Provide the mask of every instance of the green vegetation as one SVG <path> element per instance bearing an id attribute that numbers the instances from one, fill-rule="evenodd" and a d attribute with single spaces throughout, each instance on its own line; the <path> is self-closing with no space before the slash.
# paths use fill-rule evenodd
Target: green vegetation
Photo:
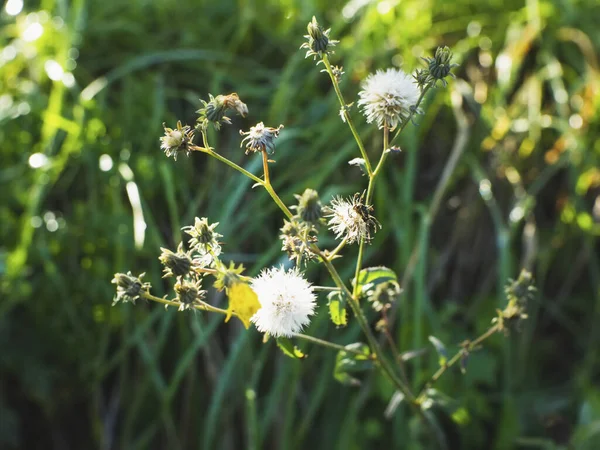
<path id="1" fill-rule="evenodd" d="M 594 0 L 472 2 L 265 0 L 126 2 L 90 0 L 27 2 L 22 13 L 8 15 L 21 2 L 10 0 L 0 14 L 0 334 L 0 448 L 257 449 L 431 448 L 429 432 L 402 402 L 394 409 L 394 388 L 380 375 L 359 373 L 360 387 L 343 386 L 334 379 L 335 353 L 302 340 L 294 342 L 309 358 L 290 360 L 271 342 L 263 346 L 257 330 L 223 322 L 222 316 L 169 309 L 143 302 L 111 308 L 113 272 L 145 272 L 156 296 L 168 293 L 171 285 L 160 277 L 159 247 L 173 248 L 183 239 L 181 228 L 197 216 L 220 222 L 226 256 L 245 264 L 249 275 L 288 259 L 275 238 L 284 219 L 265 190 L 252 189 L 252 181 L 200 153 L 168 160 L 160 149 L 161 123 L 194 122 L 201 98 L 236 91 L 250 108 L 249 115 L 210 135 L 210 144 L 253 173 L 261 174 L 261 158 L 244 156 L 238 132 L 262 121 L 269 125 L 284 123 L 270 180 L 285 203 L 295 204 L 294 195 L 313 187 L 326 202 L 335 194 L 350 195 L 365 179 L 346 162 L 360 155 L 350 131 L 337 114 L 338 100 L 329 80 L 300 49 L 307 23 L 314 14 L 340 41 L 330 62 L 345 66 L 341 89 L 348 100 L 356 99 L 361 80 L 376 69 L 402 64 L 412 70 L 439 45 L 448 45 L 455 54 L 457 79 L 426 97 L 425 114 L 394 143 L 402 147 L 378 178 L 373 204 L 385 226 L 363 250 L 368 266 L 385 265 L 399 274 L 404 292 L 394 314 L 396 340 L 402 351 L 417 351 L 405 364 L 420 387 L 438 368 L 443 341 L 451 358 L 464 340 L 483 334 L 505 303 L 504 284 L 524 267 L 532 272 L 538 288 L 518 332 L 490 337 L 481 349 L 471 351 L 465 375 L 452 366 L 436 382 L 432 412 L 450 449 L 596 449 L 600 440 L 600 330 L 600 130 L 599 5 Z M 331 329 L 325 293 L 320 293 L 318 311 L 309 333 L 343 345 L 357 341 L 357 326 Z M 352 113 L 370 155 L 381 149 L 381 138 L 354 108 Z M 336 265 L 345 281 L 353 277 L 356 246 Z M 327 278 L 321 266 L 308 266 L 311 279 Z M 221 293 L 210 291 L 212 305 L 226 302 Z M 322 246 L 334 248 L 333 238 Z"/>

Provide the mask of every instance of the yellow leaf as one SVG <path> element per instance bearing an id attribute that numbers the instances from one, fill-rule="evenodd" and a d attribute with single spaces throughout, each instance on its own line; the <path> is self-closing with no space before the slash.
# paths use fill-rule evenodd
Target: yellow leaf
<path id="1" fill-rule="evenodd" d="M 256 294 L 247 283 L 241 282 L 235 282 L 226 290 L 229 298 L 229 305 L 227 309 L 227 315 L 224 322 L 226 322 L 230 319 L 233 313 L 240 319 L 246 328 L 248 328 L 250 324 L 250 319 L 261 307 Z"/>

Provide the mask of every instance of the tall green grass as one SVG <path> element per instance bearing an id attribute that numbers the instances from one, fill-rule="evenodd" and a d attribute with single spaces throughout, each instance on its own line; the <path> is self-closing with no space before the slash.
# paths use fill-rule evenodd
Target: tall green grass
<path id="1" fill-rule="evenodd" d="M 461 66 L 451 87 L 431 93 L 416 126 L 409 128 L 399 143 L 404 152 L 393 160 L 375 189 L 375 211 L 385 226 L 365 253 L 368 265 L 385 264 L 404 276 L 404 295 L 395 313 L 397 338 L 402 350 L 427 348 L 430 333 L 452 346 L 485 330 L 502 301 L 503 284 L 523 266 L 532 269 L 540 289 L 521 332 L 506 339 L 496 336 L 470 358 L 467 375 L 450 372 L 436 385 L 469 414 L 456 421 L 444 410 L 435 410 L 450 448 L 597 448 L 600 405 L 597 322 L 600 317 L 599 210 L 600 181 L 598 35 L 596 22 L 600 9 L 594 1 L 390 2 L 263 1 L 177 2 L 47 1 L 27 5 L 17 17 L 0 14 L 0 222 L 0 276 L 0 448 L 258 448 L 429 448 L 423 432 L 402 405 L 389 420 L 382 415 L 394 390 L 381 378 L 368 375 L 359 389 L 344 388 L 332 379 L 334 354 L 305 345 L 309 358 L 301 362 L 288 360 L 256 333 L 202 314 L 175 313 L 150 304 L 111 308 L 113 272 L 146 270 L 159 295 L 168 292 L 157 257 L 159 246 L 174 247 L 181 238 L 180 228 L 200 215 L 219 222 L 227 256 L 248 266 L 251 273 L 284 261 L 276 236 L 283 219 L 264 191 L 252 190 L 249 181 L 201 155 L 167 161 L 158 146 L 162 122 L 193 121 L 200 97 L 236 91 L 249 106 L 251 115 L 210 138 L 215 148 L 256 174 L 261 161 L 243 156 L 237 132 L 263 120 L 269 125 L 285 124 L 275 156 L 272 181 L 286 203 L 307 187 L 318 189 L 323 200 L 364 188 L 364 178 L 345 162 L 358 155 L 351 135 L 337 115 L 337 101 L 327 79 L 298 48 L 313 13 L 341 40 L 333 60 L 346 68 L 342 87 L 348 99 L 355 98 L 361 80 L 371 71 L 402 62 L 409 71 L 438 44 L 451 45 Z M 331 329 L 325 307 L 320 307 L 310 332 L 344 344 L 359 340 L 359 329 Z M 407 363 L 419 383 L 436 370 L 436 356 L 430 352 Z M 49 79 L 44 67 L 48 59 L 71 69 L 76 83 L 73 88 Z M 380 149 L 380 138 L 354 113 L 369 150 Z M 33 42 L 22 41 L 26 28 L 36 21 L 43 25 L 43 34 Z M 337 265 L 346 280 L 352 276 L 353 251 Z M 133 212 L 147 223 L 143 234 L 134 235 Z M 30 155 L 40 153 L 48 159 L 42 168 L 31 168 Z M 325 274 L 309 267 L 310 279 L 326 281 Z M 114 161 L 109 171 L 99 167 L 104 154 Z M 222 302 L 221 293 L 211 292 L 211 301 Z"/>

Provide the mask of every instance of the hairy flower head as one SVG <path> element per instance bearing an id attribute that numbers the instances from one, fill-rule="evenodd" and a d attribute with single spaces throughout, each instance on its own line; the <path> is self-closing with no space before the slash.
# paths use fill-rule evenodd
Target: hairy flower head
<path id="1" fill-rule="evenodd" d="M 177 252 L 173 252 L 166 248 L 161 247 L 161 254 L 158 258 L 164 267 L 164 278 L 172 276 L 179 277 L 184 276 L 189 274 L 192 267 L 192 259 L 189 252 L 184 252 L 182 243 L 180 243 L 177 249 Z"/>
<path id="2" fill-rule="evenodd" d="M 167 157 L 173 156 L 176 161 L 178 153 L 185 152 L 188 157 L 191 150 L 189 149 L 193 142 L 194 135 L 191 127 L 187 125 L 183 126 L 179 120 L 175 129 L 168 128 L 163 123 L 164 135 L 160 138 L 161 144 L 161 148 L 165 153 Z"/>
<path id="3" fill-rule="evenodd" d="M 316 298 L 310 284 L 302 275 L 297 268 L 287 270 L 280 268 L 265 269 L 251 283 L 252 288 L 257 295 L 261 305 L 260 309 L 252 316 L 251 320 L 259 331 L 270 334 L 275 337 L 290 336 L 300 331 L 310 323 L 310 316 L 314 314 Z"/>
<path id="4" fill-rule="evenodd" d="M 336 238 L 345 238 L 350 243 L 358 242 L 363 238 L 366 242 L 370 242 L 372 232 L 376 232 L 377 228 L 381 226 L 375 217 L 371 215 L 373 207 L 364 203 L 362 195 L 356 194 L 350 199 L 344 199 L 340 197 L 334 198 L 331 202 L 331 206 L 327 208 L 328 213 L 326 217 L 329 217 L 328 225 L 331 230 L 336 234 Z"/>
<path id="5" fill-rule="evenodd" d="M 246 155 L 250 152 L 258 152 L 265 151 L 269 154 L 273 154 L 275 145 L 274 140 L 278 137 L 280 130 L 285 126 L 281 125 L 276 128 L 270 127 L 266 127 L 262 121 L 255 126 L 250 128 L 249 132 L 244 132 L 240 130 L 240 135 L 247 136 L 242 139 L 240 146 L 243 146 L 246 142 Z"/>
<path id="6" fill-rule="evenodd" d="M 179 311 L 193 308 L 198 301 L 203 299 L 206 294 L 206 291 L 202 289 L 200 280 L 194 280 L 180 279 L 175 283 L 174 289 L 177 295 L 177 300 L 180 302 Z"/>
<path id="7" fill-rule="evenodd" d="M 362 85 L 362 89 L 359 93 L 358 104 L 362 109 L 368 123 L 376 122 L 380 129 L 387 125 L 391 130 L 395 129 L 400 122 L 408 118 L 419 97 L 419 90 L 411 77 L 401 70 L 390 68 L 385 71 L 379 70 L 374 74 L 369 75 Z"/>
<path id="8" fill-rule="evenodd" d="M 135 304 L 136 300 L 141 297 L 143 293 L 147 293 L 151 287 L 150 283 L 141 281 L 145 274 L 143 273 L 136 277 L 129 271 L 126 274 L 122 273 L 115 273 L 111 282 L 117 286 L 117 290 L 116 295 L 113 301 L 113 306 L 120 301 L 125 302 L 130 302 Z"/>

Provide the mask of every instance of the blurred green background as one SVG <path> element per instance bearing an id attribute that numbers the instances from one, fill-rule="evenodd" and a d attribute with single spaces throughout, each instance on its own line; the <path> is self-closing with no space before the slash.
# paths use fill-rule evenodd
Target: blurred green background
<path id="1" fill-rule="evenodd" d="M 264 190 L 252 190 L 250 180 L 202 154 L 168 160 L 158 147 L 163 123 L 193 122 L 202 97 L 236 91 L 251 111 L 210 138 L 218 151 L 260 175 L 259 157 L 244 157 L 238 132 L 263 120 L 269 127 L 284 123 L 271 174 L 275 187 L 288 205 L 307 187 L 317 189 L 325 202 L 335 194 L 350 195 L 367 184 L 347 161 L 359 155 L 351 135 L 337 114 L 339 107 L 327 76 L 298 50 L 313 13 L 341 41 L 331 62 L 344 66 L 343 91 L 348 101 L 355 101 L 361 80 L 371 71 L 395 65 L 411 71 L 439 45 L 449 45 L 455 53 L 457 79 L 430 94 L 416 126 L 409 126 L 399 142 L 404 152 L 393 158 L 376 186 L 375 210 L 384 227 L 367 250 L 367 265 L 384 264 L 404 275 L 412 253 L 416 256 L 397 315 L 396 334 L 402 350 L 427 348 L 429 353 L 408 363 L 417 386 L 436 370 L 437 358 L 426 338 L 433 333 L 454 352 L 461 341 L 484 332 L 503 301 L 502 286 L 524 266 L 533 271 L 539 290 L 520 333 L 493 336 L 470 360 L 466 376 L 453 369 L 435 387 L 452 398 L 434 408 L 450 449 L 600 449 L 600 236 L 599 3 L 594 0 L 494 0 L 486 2 L 427 0 L 255 0 L 222 1 L 8 0 L 0 14 L 0 449 L 292 449 L 435 448 L 419 423 L 402 404 L 390 418 L 383 417 L 393 388 L 379 376 L 364 375 L 361 388 L 342 387 L 332 379 L 335 353 L 299 343 L 311 355 L 304 362 L 287 359 L 272 342 L 262 346 L 260 334 L 211 315 L 179 312 L 143 302 L 112 307 L 114 271 L 146 272 L 158 296 L 171 291 L 169 281 L 161 280 L 159 246 L 174 248 L 182 238 L 180 228 L 199 216 L 219 223 L 227 258 L 246 264 L 250 274 L 284 261 L 277 235 L 283 218 Z M 358 340 L 358 328 L 335 329 L 328 321 L 325 296 L 308 333 L 344 344 Z M 438 182 L 450 158 L 458 158 L 434 218 L 428 214 Z M 353 114 L 374 159 L 382 139 L 354 109 Z M 351 278 L 356 247 L 336 263 L 346 280 Z M 314 282 L 329 283 L 321 266 L 311 265 L 307 274 Z M 224 303 L 221 293 L 210 292 L 210 302 Z M 334 245 L 332 237 L 320 239 L 324 248 Z"/>

